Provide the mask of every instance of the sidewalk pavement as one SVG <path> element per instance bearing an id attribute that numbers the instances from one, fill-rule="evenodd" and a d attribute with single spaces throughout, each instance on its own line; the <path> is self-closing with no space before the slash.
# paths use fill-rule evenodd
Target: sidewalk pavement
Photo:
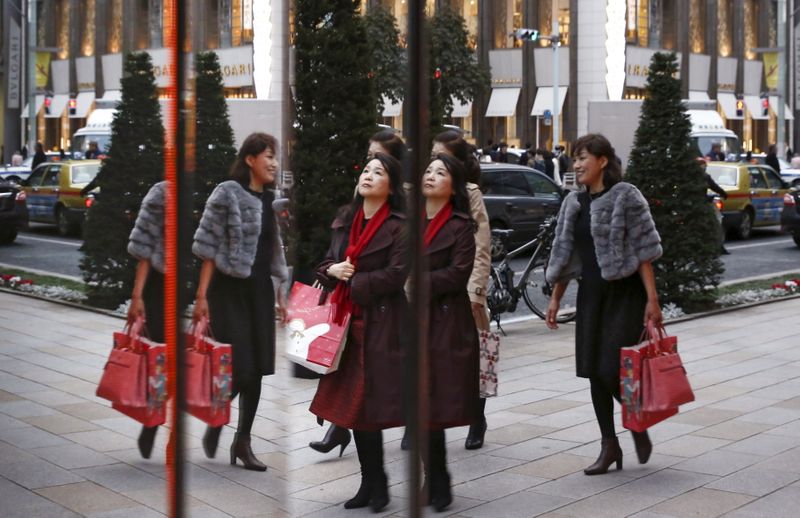
<path id="1" fill-rule="evenodd" d="M 800 499 L 800 298 L 670 325 L 669 331 L 676 335 L 698 399 L 681 413 L 651 430 L 655 450 L 648 465 L 637 464 L 630 435 L 617 424 L 625 456 L 624 470 L 593 477 L 583 476 L 582 469 L 593 462 L 599 450 L 599 431 L 594 420 L 587 381 L 574 376 L 572 325 L 551 333 L 537 320 L 508 325 L 501 352 L 500 396 L 487 401 L 487 444 L 479 451 L 464 451 L 465 428 L 447 431 L 449 463 L 455 500 L 446 515 L 465 517 L 670 517 L 782 517 L 797 516 Z M 138 424 L 116 412 L 93 394 L 109 348 L 111 333 L 122 326 L 121 320 L 12 294 L 0 293 L 0 515 L 7 517 L 93 516 L 146 518 L 165 514 L 164 430 L 159 432 L 152 460 L 140 459 L 136 446 Z M 341 504 L 355 493 L 360 479 L 354 445 L 349 445 L 343 458 L 310 450 L 306 444 L 324 433 L 307 410 L 317 381 L 291 378 L 289 362 L 280 357 L 278 374 L 265 378 L 253 441 L 254 450 L 269 467 L 266 473 L 250 472 L 228 464 L 227 451 L 234 429 L 226 426 L 216 460 L 203 457 L 200 441 L 204 427 L 195 419 L 187 419 L 188 439 L 187 515 L 193 517 L 244 516 L 358 517 L 372 514 L 364 510 L 345 511 Z M 383 516 L 407 516 L 405 453 L 399 449 L 401 429 L 385 432 L 385 455 L 392 499 Z"/>

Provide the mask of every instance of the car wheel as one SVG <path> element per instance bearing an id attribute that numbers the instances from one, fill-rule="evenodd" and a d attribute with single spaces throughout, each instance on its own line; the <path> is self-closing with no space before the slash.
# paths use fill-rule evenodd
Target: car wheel
<path id="1" fill-rule="evenodd" d="M 737 229 L 737 234 L 740 239 L 747 239 L 751 236 L 753 223 L 753 217 L 751 211 L 746 208 L 742 213 L 741 221 Z"/>
<path id="2" fill-rule="evenodd" d="M 796 188 L 800 188 L 800 179 L 796 179 L 792 182 L 791 186 Z"/>
<path id="3" fill-rule="evenodd" d="M 69 236 L 73 230 L 73 226 L 68 220 L 66 212 L 63 208 L 58 208 L 56 214 L 56 219 L 58 231 L 59 235 L 63 237 Z"/>
<path id="4" fill-rule="evenodd" d="M 490 245 L 491 261 L 498 261 L 504 258 L 508 251 L 502 239 L 498 236 L 492 235 L 491 238 Z M 504 229 L 506 228 L 500 224 L 496 226 L 492 226 L 491 228 Z"/>
<path id="5" fill-rule="evenodd" d="M 15 228 L 14 230 L 0 234 L 0 244 L 9 244 L 14 242 L 17 236 L 17 231 Z"/>

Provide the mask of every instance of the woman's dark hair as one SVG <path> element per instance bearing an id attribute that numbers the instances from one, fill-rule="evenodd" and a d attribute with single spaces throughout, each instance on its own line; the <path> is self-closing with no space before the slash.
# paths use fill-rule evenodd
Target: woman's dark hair
<path id="1" fill-rule="evenodd" d="M 407 152 L 406 146 L 402 139 L 391 129 L 385 129 L 377 132 L 370 137 L 370 142 L 375 142 L 379 144 L 396 160 L 402 164 Z"/>
<path id="2" fill-rule="evenodd" d="M 391 210 L 405 212 L 405 195 L 402 183 L 402 164 L 392 156 L 384 153 L 378 153 L 371 159 L 369 159 L 361 170 L 363 171 L 371 160 L 379 160 L 389 175 L 390 187 L 390 193 L 387 201 Z M 362 206 L 364 199 L 357 191 L 346 212 L 344 219 L 347 225 L 351 224 L 355 214 Z"/>
<path id="3" fill-rule="evenodd" d="M 234 180 L 245 186 L 249 185 L 250 179 L 250 167 L 245 160 L 249 156 L 255 156 L 259 155 L 269 148 L 276 155 L 278 151 L 278 143 L 276 138 L 269 134 L 256 132 L 249 135 L 244 141 L 231 168 L 229 176 Z"/>
<path id="4" fill-rule="evenodd" d="M 573 156 L 577 156 L 583 150 L 597 158 L 604 157 L 607 159 L 607 164 L 603 171 L 603 182 L 605 189 L 609 188 L 622 180 L 622 172 L 620 160 L 616 155 L 615 151 L 611 144 L 606 137 L 600 134 L 595 133 L 585 135 L 579 138 L 573 145 Z"/>
<path id="5" fill-rule="evenodd" d="M 441 160 L 451 176 L 452 182 L 453 198 L 452 202 L 454 210 L 462 212 L 471 218 L 469 197 L 466 187 L 466 171 L 461 161 L 450 155 L 443 153 L 436 155 L 435 160 Z"/>
<path id="6" fill-rule="evenodd" d="M 465 169 L 466 181 L 471 183 L 480 184 L 480 176 L 481 178 L 480 166 L 472 150 L 472 146 L 466 142 L 460 132 L 453 130 L 447 130 L 436 135 L 434 139 L 434 143 L 439 143 L 443 145 L 451 155 L 460 161 Z"/>
<path id="7" fill-rule="evenodd" d="M 44 148 L 42 143 L 41 142 L 37 142 L 35 145 L 35 152 L 44 152 Z"/>

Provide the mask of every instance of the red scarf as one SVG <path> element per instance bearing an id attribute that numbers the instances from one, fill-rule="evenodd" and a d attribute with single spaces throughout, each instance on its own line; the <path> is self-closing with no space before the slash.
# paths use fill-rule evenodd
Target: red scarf
<path id="1" fill-rule="evenodd" d="M 429 222 L 424 234 L 424 244 L 426 248 L 429 247 L 434 238 L 450 218 L 453 210 L 451 202 L 448 202 L 445 206 L 440 209 L 433 219 Z"/>
<path id="2" fill-rule="evenodd" d="M 352 265 L 357 271 L 357 260 L 384 222 L 388 219 L 390 212 L 388 201 L 379 209 L 364 227 L 364 213 L 363 208 L 359 208 L 354 217 L 350 231 L 348 245 L 345 252 L 345 258 L 349 257 Z M 345 282 L 338 282 L 331 298 L 331 303 L 334 309 L 333 319 L 334 323 L 341 325 L 348 314 L 357 316 L 361 314 L 360 306 L 354 305 L 350 297 L 350 284 Z"/>

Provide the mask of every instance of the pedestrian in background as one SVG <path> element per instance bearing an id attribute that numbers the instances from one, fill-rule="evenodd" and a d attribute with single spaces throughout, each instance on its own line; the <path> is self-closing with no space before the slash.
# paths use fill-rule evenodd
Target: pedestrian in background
<path id="1" fill-rule="evenodd" d="M 46 155 L 44 151 L 43 145 L 41 142 L 37 142 L 35 146 L 35 153 L 33 158 L 31 167 L 31 171 L 35 170 L 40 164 L 45 163 L 47 159 Z"/>
<path id="2" fill-rule="evenodd" d="M 16 150 L 12 155 L 11 160 L 11 166 L 14 167 L 18 167 L 22 165 L 24 159 L 20 151 Z"/>
<path id="3" fill-rule="evenodd" d="M 162 181 L 152 186 L 143 199 L 133 228 L 130 235 L 127 251 L 138 260 L 132 294 L 127 316 L 128 326 L 132 326 L 137 319 L 144 318 L 148 338 L 158 343 L 164 343 L 164 212 L 167 181 Z M 150 427 L 143 426 L 137 441 L 138 448 L 143 458 L 150 458 L 158 426 Z"/>
<path id="4" fill-rule="evenodd" d="M 407 151 L 406 145 L 394 130 L 385 129 L 377 132 L 370 137 L 367 155 L 367 161 L 372 160 L 379 153 L 387 154 L 400 163 L 402 167 Z M 346 446 L 351 442 L 351 435 L 348 429 L 340 427 L 332 423 L 322 440 L 309 442 L 309 447 L 322 453 L 327 453 L 340 446 L 339 454 L 340 458 Z M 346 214 L 352 210 L 353 206 L 349 205 L 340 210 L 340 216 L 337 221 L 346 219 Z M 358 196 L 358 184 L 354 196 Z M 322 425 L 322 419 L 318 420 Z"/>
<path id="5" fill-rule="evenodd" d="M 470 151 L 469 145 L 457 131 L 449 130 L 437 135 L 434 139 L 432 150 L 432 159 L 441 154 L 447 154 L 457 159 L 465 169 L 466 177 L 466 187 L 469 199 L 469 214 L 478 226 L 474 234 L 475 246 L 475 259 L 467 288 L 471 304 L 472 314 L 478 330 L 489 330 L 489 321 L 486 292 L 491 268 L 491 234 L 488 215 L 480 188 L 480 165 Z M 471 425 L 465 443 L 465 448 L 469 450 L 479 449 L 483 446 L 487 423 L 485 416 L 486 398 L 478 398 L 475 419 Z"/>
<path id="6" fill-rule="evenodd" d="M 425 471 L 430 503 L 438 513 L 443 511 L 452 503 L 451 482 L 446 463 L 445 429 L 473 424 L 479 393 L 479 360 L 478 337 L 467 289 L 475 258 L 475 223 L 469 215 L 470 207 L 466 186 L 466 172 L 459 161 L 447 154 L 439 154 L 428 167 L 423 178 L 423 192 L 427 225 L 424 236 L 424 243 L 428 269 L 427 276 L 430 296 L 428 344 L 429 379 L 428 454 L 425 464 Z"/>
<path id="7" fill-rule="evenodd" d="M 193 319 L 195 323 L 206 317 L 210 321 L 216 340 L 232 344 L 234 393 L 239 395 L 239 417 L 237 431 L 230 449 L 230 462 L 242 461 L 246 469 L 263 471 L 267 468 L 254 454 L 251 447 L 251 431 L 260 399 L 262 376 L 275 374 L 275 352 L 276 292 L 278 314 L 282 323 L 286 319 L 285 303 L 282 286 L 289 278 L 278 226 L 272 206 L 274 194 L 269 188 L 274 186 L 278 165 L 278 143 L 273 136 L 262 133 L 253 133 L 246 138 L 239 151 L 230 174 L 231 179 L 218 185 L 208 198 L 192 247 L 193 253 L 203 261 L 196 295 Z M 221 427 L 208 427 L 203 438 L 203 449 L 209 458 L 215 457 Z M 275 290 L 272 278 L 280 282 Z"/>
<path id="8" fill-rule="evenodd" d="M 547 280 L 555 285 L 547 312 L 546 325 L 557 330 L 556 318 L 565 289 L 571 279 L 580 278 L 577 297 L 576 344 L 577 376 L 590 379 L 592 403 L 602 436 L 600 455 L 595 463 L 584 470 L 587 475 L 604 474 L 613 463 L 621 470 L 623 454 L 614 429 L 613 400 L 620 401 L 620 348 L 637 344 L 648 320 L 659 326 L 662 321 L 652 264 L 662 253 L 660 242 L 647 202 L 635 186 L 621 181 L 622 173 L 613 148 L 603 135 L 589 134 L 580 138 L 574 145 L 574 166 L 577 182 L 585 188 L 579 192 L 571 192 L 562 203 L 547 271 Z M 632 432 L 639 463 L 646 463 L 653 449 L 647 432 Z"/>
<path id="9" fill-rule="evenodd" d="M 507 143 L 501 142 L 499 146 L 499 150 L 495 156 L 493 156 L 493 161 L 500 163 L 509 163 L 508 147 Z"/>
<path id="10" fill-rule="evenodd" d="M 771 167 L 776 173 L 780 174 L 781 169 L 780 164 L 778 160 L 776 152 L 777 152 L 775 143 L 768 146 L 768 152 L 765 159 L 765 164 Z"/>
<path id="11" fill-rule="evenodd" d="M 389 504 L 388 481 L 384 468 L 382 429 L 403 425 L 403 364 L 405 356 L 401 336 L 407 313 L 407 304 L 404 287 L 408 273 L 408 256 L 404 209 L 405 196 L 402 185 L 402 165 L 390 155 L 377 153 L 367 164 L 359 177 L 357 194 L 346 214 L 334 221 L 331 244 L 324 261 L 316 267 L 316 277 L 322 286 L 333 291 L 331 302 L 334 307 L 334 319 L 348 311 L 352 314 L 347 340 L 338 369 L 321 379 L 310 408 L 311 412 L 343 429 L 353 429 L 361 473 L 361 483 L 356 495 L 344 504 L 345 509 L 369 507 L 376 513 Z"/>

